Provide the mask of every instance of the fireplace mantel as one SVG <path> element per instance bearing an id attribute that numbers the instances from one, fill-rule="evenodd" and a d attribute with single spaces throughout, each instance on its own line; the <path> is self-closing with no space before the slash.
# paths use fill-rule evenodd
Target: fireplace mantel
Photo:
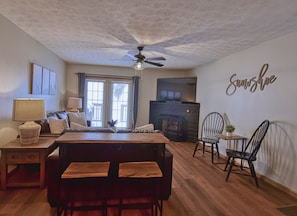
<path id="1" fill-rule="evenodd" d="M 170 139 L 176 141 L 188 141 L 192 142 L 198 135 L 199 121 L 200 103 L 184 102 L 177 102 L 155 101 L 150 101 L 150 109 L 149 122 L 155 125 L 155 129 L 163 131 L 164 135 Z"/>

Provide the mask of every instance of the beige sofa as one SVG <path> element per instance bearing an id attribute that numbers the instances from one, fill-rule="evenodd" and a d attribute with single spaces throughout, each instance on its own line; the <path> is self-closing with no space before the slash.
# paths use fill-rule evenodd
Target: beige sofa
<path id="1" fill-rule="evenodd" d="M 41 136 L 55 135 L 58 136 L 63 133 L 66 132 L 89 132 L 87 131 L 94 132 L 114 132 L 114 130 L 110 128 L 98 127 L 92 127 L 90 121 L 87 121 L 84 116 L 84 113 L 72 113 L 65 111 L 57 111 L 55 112 L 51 112 L 47 114 L 47 119 L 46 119 L 38 121 L 36 122 L 41 125 Z M 129 129 L 124 129 L 126 130 L 120 130 L 116 132 L 123 133 L 130 132 L 133 130 Z"/>

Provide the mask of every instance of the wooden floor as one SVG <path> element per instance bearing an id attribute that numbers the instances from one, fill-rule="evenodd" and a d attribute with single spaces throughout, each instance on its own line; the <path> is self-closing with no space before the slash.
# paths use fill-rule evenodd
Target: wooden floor
<path id="1" fill-rule="evenodd" d="M 231 174 L 229 182 L 225 182 L 226 172 L 223 171 L 224 164 L 211 165 L 210 153 L 206 153 L 202 155 L 201 151 L 197 152 L 195 158 L 192 157 L 194 143 L 172 142 L 167 147 L 174 155 L 172 195 L 169 200 L 164 202 L 163 216 L 213 216 L 242 215 L 255 216 L 259 215 L 263 216 L 268 215 L 284 215 L 277 210 L 277 208 L 297 205 L 297 198 L 284 192 L 260 179 L 259 180 L 260 188 L 257 188 L 253 180 L 250 176 L 244 176 L 236 174 Z M 24 188 L 14 189 L 10 188 L 5 191 L 0 191 L 0 216 L 9 216 L 13 215 L 18 216 L 49 216 L 56 215 L 56 209 L 49 206 L 46 199 L 46 189 L 30 188 Z M 128 210 L 123 213 L 124 216 L 144 215 L 149 215 L 149 212 L 137 210 Z M 88 211 L 90 212 L 75 212 L 73 216 L 90 215 L 101 215 L 101 212 Z M 116 209 L 108 209 L 108 215 L 117 215 Z M 225 163 L 221 158 L 220 163 Z"/>

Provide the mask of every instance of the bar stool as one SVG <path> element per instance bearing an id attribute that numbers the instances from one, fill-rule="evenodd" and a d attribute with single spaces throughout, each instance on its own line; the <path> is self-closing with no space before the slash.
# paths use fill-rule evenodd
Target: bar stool
<path id="1" fill-rule="evenodd" d="M 138 209 L 151 208 L 151 215 L 158 215 L 158 208 L 161 216 L 162 214 L 162 199 L 159 204 L 159 197 L 160 187 L 158 179 L 160 180 L 163 176 L 162 172 L 157 162 L 153 161 L 144 161 L 142 162 L 125 162 L 119 164 L 119 171 L 118 176 L 120 180 L 120 192 L 119 213 L 120 216 L 123 209 Z M 139 202 L 140 198 L 145 198 L 149 200 L 146 202 Z M 123 200 L 125 200 L 129 198 L 129 202 L 123 203 Z M 138 202 L 133 203 L 136 199 Z"/>
<path id="2" fill-rule="evenodd" d="M 64 215 L 67 215 L 67 210 L 70 209 L 70 215 L 72 215 L 74 210 L 93 210 L 102 209 L 104 215 L 107 215 L 107 204 L 106 196 L 107 188 L 108 181 L 106 181 L 108 176 L 110 166 L 110 162 L 71 162 L 61 176 L 63 188 L 64 188 L 62 196 L 65 203 L 63 209 L 56 214 L 60 215 L 64 211 Z M 95 204 L 90 205 L 94 200 Z M 99 200 L 101 202 L 99 206 L 98 204 Z M 86 201 L 86 205 L 82 204 Z M 80 205 L 76 204 L 80 203 Z"/>

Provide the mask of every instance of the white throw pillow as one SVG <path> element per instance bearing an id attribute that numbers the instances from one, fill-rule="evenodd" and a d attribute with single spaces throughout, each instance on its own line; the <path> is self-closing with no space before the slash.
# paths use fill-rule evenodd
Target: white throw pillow
<path id="1" fill-rule="evenodd" d="M 88 128 L 87 126 L 84 126 L 80 124 L 74 122 L 70 122 L 70 128 L 76 130 L 82 130 Z"/>
<path id="2" fill-rule="evenodd" d="M 138 127 L 137 126 L 134 130 L 137 132 L 153 132 L 154 130 L 154 125 L 152 124 L 148 124 Z"/>
<path id="3" fill-rule="evenodd" d="M 59 119 L 53 118 L 49 118 L 49 122 L 50 132 L 54 134 L 61 134 L 64 130 L 65 129 L 66 129 L 68 124 L 66 119 Z"/>
<path id="4" fill-rule="evenodd" d="M 70 123 L 71 126 L 71 123 L 76 123 L 86 127 L 88 126 L 87 123 L 85 116 L 86 115 L 82 112 L 83 113 L 79 113 L 69 112 L 68 115 Z"/>

